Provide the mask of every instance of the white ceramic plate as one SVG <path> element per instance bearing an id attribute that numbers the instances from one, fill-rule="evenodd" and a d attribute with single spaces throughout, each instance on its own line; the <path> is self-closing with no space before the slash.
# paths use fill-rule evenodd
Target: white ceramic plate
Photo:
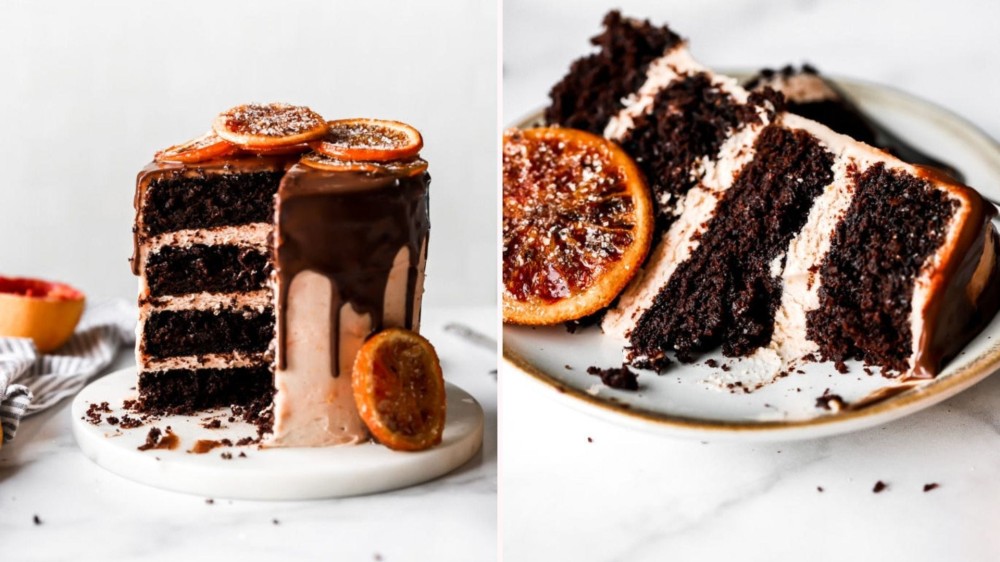
<path id="1" fill-rule="evenodd" d="M 95 380 L 77 395 L 72 405 L 73 429 L 77 441 L 84 454 L 104 468 L 132 480 L 160 488 L 218 498 L 281 500 L 325 498 L 374 493 L 414 485 L 439 477 L 462 465 L 480 449 L 483 435 L 484 417 L 480 404 L 460 387 L 447 383 L 447 418 L 442 443 L 433 448 L 418 452 L 397 452 L 371 442 L 351 446 L 308 448 L 258 449 L 256 445 L 216 448 L 203 454 L 188 453 L 198 440 L 218 441 L 226 437 L 233 442 L 256 435 L 256 429 L 245 422 L 228 423 L 229 407 L 191 416 L 169 416 L 136 428 L 123 430 L 106 422 L 106 417 L 126 414 L 122 406 L 123 399 L 135 399 L 135 368 L 131 367 Z M 138 450 L 152 426 L 164 430 L 169 425 L 180 441 L 175 449 Z M 108 402 L 113 413 L 103 413 L 101 423 L 95 425 L 83 419 L 90 404 Z M 219 416 L 225 428 L 205 429 L 202 420 L 210 416 Z M 222 453 L 228 453 L 233 458 L 223 459 Z"/>
<path id="2" fill-rule="evenodd" d="M 605 420 L 663 434 L 707 440 L 773 440 L 813 438 L 866 428 L 892 421 L 937 403 L 977 383 L 1000 367 L 1000 320 L 998 316 L 935 380 L 904 388 L 877 373 L 867 374 L 859 363 L 849 363 L 849 374 L 838 373 L 829 362 L 803 366 L 804 374 L 792 374 L 749 394 L 720 390 L 715 382 L 726 373 L 703 365 L 706 359 L 733 364 L 719 354 L 707 355 L 693 365 L 673 364 L 664 376 L 640 371 L 638 392 L 617 391 L 601 384 L 599 378 L 585 373 L 588 366 L 610 367 L 622 364 L 622 345 L 602 335 L 596 326 L 570 335 L 564 327 L 539 328 L 504 326 L 504 357 L 507 370 L 523 373 L 542 384 L 553 396 Z M 889 87 L 849 80 L 836 80 L 867 112 L 918 148 L 953 165 L 965 174 L 967 182 L 995 201 L 1000 199 L 1000 145 L 965 120 L 946 110 Z M 869 404 L 834 413 L 817 407 L 816 401 L 827 389 L 850 403 Z M 539 122 L 540 112 L 523 119 L 522 126 Z"/>

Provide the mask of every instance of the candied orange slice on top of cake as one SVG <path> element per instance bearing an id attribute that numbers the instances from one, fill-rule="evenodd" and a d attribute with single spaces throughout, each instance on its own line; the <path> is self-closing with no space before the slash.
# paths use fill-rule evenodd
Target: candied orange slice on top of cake
<path id="1" fill-rule="evenodd" d="M 446 401 L 444 381 L 439 360 L 433 347 L 427 340 L 414 332 L 398 328 L 391 328 L 378 333 L 365 342 L 357 354 L 352 375 L 352 387 L 359 414 L 371 432 L 380 443 L 394 450 L 415 451 L 426 449 L 440 443 L 445 425 Z"/>
<path id="2" fill-rule="evenodd" d="M 307 107 L 278 103 L 270 104 L 247 104 L 234 107 L 220 114 L 213 123 L 213 130 L 222 138 L 243 148 L 267 148 L 300 144 L 321 138 L 327 131 L 326 121 L 317 113 Z"/>
<path id="3" fill-rule="evenodd" d="M 638 271 L 650 247 L 654 223 L 650 194 L 640 171 L 628 155 L 613 142 L 583 131 L 563 128 L 507 130 L 503 140 L 503 320 L 509 324 L 548 325 L 581 318 L 599 311 L 612 302 Z"/>
<path id="4" fill-rule="evenodd" d="M 196 163 L 236 154 L 239 148 L 210 131 L 201 136 L 178 145 L 172 146 L 156 153 L 154 159 L 159 162 Z"/>
<path id="5" fill-rule="evenodd" d="M 342 160 L 386 162 L 399 160 L 412 159 L 418 155 L 423 146 L 422 137 L 418 131 L 409 125 L 396 121 L 358 118 L 332 121 L 328 123 L 329 129 L 323 139 L 314 143 L 314 149 L 319 153 Z"/>

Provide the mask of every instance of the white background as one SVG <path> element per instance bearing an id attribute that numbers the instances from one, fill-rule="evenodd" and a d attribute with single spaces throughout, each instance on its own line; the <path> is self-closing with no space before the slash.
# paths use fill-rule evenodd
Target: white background
<path id="1" fill-rule="evenodd" d="M 169 2 L 3 1 L 0 5 L 0 242 L 0 275 L 42 276 L 68 281 L 95 298 L 118 296 L 134 299 L 136 283 L 126 261 L 131 253 L 132 199 L 136 174 L 158 150 L 206 131 L 216 113 L 236 104 L 253 101 L 280 101 L 308 105 L 328 118 L 370 116 L 408 121 L 423 132 L 432 179 L 432 226 L 425 299 L 426 306 L 495 304 L 496 192 L 496 4 L 474 0 L 325 2 L 209 1 L 174 0 Z"/>
<path id="2" fill-rule="evenodd" d="M 553 391 L 508 368 L 502 369 L 501 526 L 504 560 L 646 561 L 679 560 L 783 561 L 788 560 L 1000 560 L 1000 376 L 995 375 L 951 400 L 888 425 L 843 436 L 790 443 L 731 443 L 663 438 L 598 420 L 561 404 Z M 936 2 L 799 0 L 601 1 L 549 2 L 506 0 L 504 4 L 504 122 L 509 124 L 546 103 L 549 88 L 564 75 L 571 61 L 588 52 L 588 38 L 598 33 L 601 18 L 611 5 L 621 5 L 626 15 L 652 18 L 690 39 L 693 55 L 711 68 L 754 68 L 810 61 L 825 72 L 891 85 L 950 109 L 1000 139 L 1000 33 L 1000 3 L 965 0 Z M 889 482 L 889 489 L 877 495 L 871 492 L 876 480 Z M 942 486 L 925 494 L 921 488 L 932 481 Z M 980 186 L 997 194 L 1000 185 Z"/>

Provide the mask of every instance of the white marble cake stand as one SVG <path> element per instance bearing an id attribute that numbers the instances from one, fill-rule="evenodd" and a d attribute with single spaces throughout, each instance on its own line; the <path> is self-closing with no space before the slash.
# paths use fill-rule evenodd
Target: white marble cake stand
<path id="1" fill-rule="evenodd" d="M 256 445 L 219 447 L 203 454 L 188 453 L 198 440 L 221 440 L 227 437 L 234 443 L 242 438 L 256 435 L 256 427 L 241 421 L 229 423 L 230 410 L 226 408 L 195 416 L 167 416 L 132 429 L 121 429 L 106 422 L 108 416 L 132 415 L 123 408 L 123 400 L 135 398 L 136 371 L 134 367 L 110 374 L 91 383 L 75 397 L 71 410 L 74 434 L 83 453 L 102 467 L 128 479 L 160 488 L 217 498 L 268 500 L 314 499 L 375 493 L 422 483 L 450 472 L 471 458 L 480 448 L 483 436 L 484 418 L 481 406 L 467 393 L 457 386 L 447 383 L 447 419 L 442 444 L 432 449 L 416 453 L 396 452 L 374 443 L 338 447 L 259 449 Z M 175 449 L 138 450 L 153 426 L 164 430 L 169 425 L 180 440 Z M 101 413 L 101 422 L 96 425 L 85 419 L 90 404 L 107 402 L 112 413 Z M 218 417 L 224 427 L 216 430 L 202 427 L 208 417 Z"/>

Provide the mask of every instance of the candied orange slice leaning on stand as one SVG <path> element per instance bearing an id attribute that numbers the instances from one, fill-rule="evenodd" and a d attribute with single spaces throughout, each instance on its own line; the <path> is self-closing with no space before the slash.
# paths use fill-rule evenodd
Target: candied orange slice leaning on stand
<path id="1" fill-rule="evenodd" d="M 439 360 L 434 349 L 427 340 L 414 332 L 405 329 L 391 328 L 378 333 L 366 341 L 357 354 L 352 375 L 352 387 L 359 414 L 373 435 L 379 442 L 393 450 L 410 451 L 424 450 L 440 443 L 445 425 L 446 401 L 444 381 Z"/>
<path id="2" fill-rule="evenodd" d="M 280 147 L 308 142 L 321 138 L 327 131 L 326 121 L 321 116 L 307 107 L 278 103 L 270 104 L 247 104 L 234 107 L 220 114 L 213 123 L 213 129 L 218 136 L 243 148 L 255 148 L 259 149 Z"/>
<path id="3" fill-rule="evenodd" d="M 423 141 L 419 132 L 407 124 L 395 121 L 359 118 L 332 121 L 328 122 L 329 129 L 324 137 L 313 144 L 314 149 L 320 153 L 335 158 L 345 160 L 384 162 L 411 159 L 418 155 L 423 146 Z"/>
<path id="4" fill-rule="evenodd" d="M 507 130 L 503 140 L 503 319 L 510 324 L 548 325 L 581 318 L 594 313 L 609 305 L 635 275 L 649 250 L 653 229 L 653 211 L 649 191 L 641 173 L 629 156 L 613 142 L 583 131 L 561 128 Z"/>

